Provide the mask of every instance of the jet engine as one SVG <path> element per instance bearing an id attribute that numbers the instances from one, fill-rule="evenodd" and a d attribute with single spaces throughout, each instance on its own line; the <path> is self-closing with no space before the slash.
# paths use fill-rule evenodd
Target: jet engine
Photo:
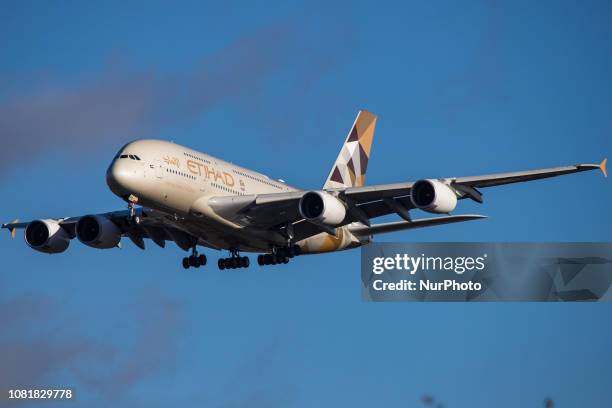
<path id="1" fill-rule="evenodd" d="M 302 217 L 311 222 L 334 226 L 338 225 L 344 220 L 346 213 L 346 209 L 343 203 L 336 197 L 324 191 L 312 191 L 304 194 L 299 201 L 299 211 Z"/>
<path id="2" fill-rule="evenodd" d="M 66 231 L 55 220 L 35 220 L 26 225 L 24 237 L 28 246 L 37 251 L 50 254 L 63 252 L 68 248 L 70 241 L 70 237 Z"/>
<path id="3" fill-rule="evenodd" d="M 76 225 L 76 236 L 82 243 L 91 247 L 99 249 L 107 249 L 116 247 L 121 239 L 122 233 L 117 225 L 107 218 L 99 215 L 88 215 L 80 218 Z"/>
<path id="4" fill-rule="evenodd" d="M 454 191 L 447 185 L 437 180 L 419 180 L 412 185 L 411 192 L 411 200 L 414 206 L 425 211 L 433 213 L 448 213 L 455 209 L 457 202 L 457 197 Z"/>

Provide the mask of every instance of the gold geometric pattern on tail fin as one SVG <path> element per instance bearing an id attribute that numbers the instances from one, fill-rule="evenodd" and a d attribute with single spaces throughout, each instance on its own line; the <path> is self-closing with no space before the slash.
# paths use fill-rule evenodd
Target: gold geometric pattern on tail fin
<path id="1" fill-rule="evenodd" d="M 358 114 L 352 127 L 324 185 L 324 189 L 330 188 L 353 187 L 363 186 L 365 181 L 365 176 L 370 155 L 377 117 L 372 113 L 362 110 Z"/>

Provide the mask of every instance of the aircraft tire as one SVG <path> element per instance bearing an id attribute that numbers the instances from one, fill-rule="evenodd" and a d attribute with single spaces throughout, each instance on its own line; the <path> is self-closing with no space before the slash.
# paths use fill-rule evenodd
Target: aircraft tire
<path id="1" fill-rule="evenodd" d="M 241 258 L 241 267 L 246 268 L 248 268 L 250 264 L 250 261 L 248 257 L 245 256 Z"/>

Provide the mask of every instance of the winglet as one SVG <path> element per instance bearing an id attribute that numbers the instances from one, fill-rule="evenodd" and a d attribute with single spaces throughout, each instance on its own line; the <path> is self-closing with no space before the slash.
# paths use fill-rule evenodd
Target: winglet
<path id="1" fill-rule="evenodd" d="M 14 227 L 9 227 L 9 232 L 12 240 L 13 238 L 14 240 L 16 232 L 16 228 Z M 19 221 L 18 217 L 17 219 L 13 220 L 10 224 L 15 224 L 19 222 Z"/>
<path id="2" fill-rule="evenodd" d="M 604 158 L 599 165 L 599 167 L 605 178 L 606 176 L 607 178 L 607 171 L 606 166 L 607 162 L 607 158 Z"/>

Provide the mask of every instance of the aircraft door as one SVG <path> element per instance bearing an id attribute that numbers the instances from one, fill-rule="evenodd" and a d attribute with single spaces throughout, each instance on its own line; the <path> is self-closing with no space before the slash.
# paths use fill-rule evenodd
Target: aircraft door
<path id="1" fill-rule="evenodd" d="M 162 163 L 159 159 L 156 159 L 154 162 L 155 174 L 157 179 L 162 179 L 163 177 L 164 169 Z"/>

